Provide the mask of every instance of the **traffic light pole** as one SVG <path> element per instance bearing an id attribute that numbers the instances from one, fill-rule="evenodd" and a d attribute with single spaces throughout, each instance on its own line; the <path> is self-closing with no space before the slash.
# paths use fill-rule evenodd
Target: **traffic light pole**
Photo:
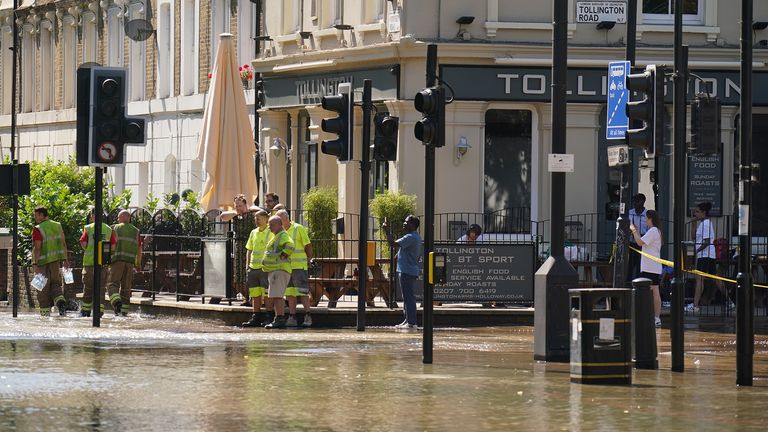
<path id="1" fill-rule="evenodd" d="M 688 46 L 682 44 L 682 0 L 675 0 L 674 29 L 674 119 L 674 148 L 673 155 L 674 169 L 673 218 L 674 224 L 673 248 L 674 276 L 672 281 L 671 318 L 671 330 L 670 328 L 672 359 L 671 370 L 677 372 L 684 372 L 684 295 L 686 283 L 682 268 L 684 264 L 684 255 L 683 242 L 685 238 L 684 228 L 686 217 L 686 202 L 685 197 L 686 173 L 686 91 L 688 76 Z"/>
<path id="2" fill-rule="evenodd" d="M 372 83 L 371 79 L 365 79 L 363 88 L 362 109 L 363 113 L 362 120 L 362 143 L 360 168 L 361 172 L 361 194 L 360 211 L 358 257 L 358 297 L 357 320 L 357 331 L 364 331 L 366 325 L 365 314 L 366 310 L 367 284 L 368 275 L 367 254 L 369 207 L 370 167 L 370 131 L 372 104 Z"/>
<path id="3" fill-rule="evenodd" d="M 18 187 L 18 161 L 16 158 L 17 101 L 17 86 L 16 86 L 18 62 L 18 33 L 15 29 L 11 31 L 13 35 L 12 55 L 13 57 L 12 61 L 11 110 L 11 121 L 10 154 L 13 166 L 13 188 L 11 197 L 13 210 L 12 221 L 13 228 L 12 249 L 12 301 L 13 305 L 12 314 L 14 318 L 18 316 L 18 308 L 20 293 L 19 282 L 18 249 L 18 241 L 19 237 L 18 228 L 18 212 L 19 208 Z M 18 0 L 13 0 L 13 17 L 12 19 L 15 23 L 15 17 L 18 6 Z"/>
<path id="4" fill-rule="evenodd" d="M 423 226 L 424 238 L 424 250 L 423 263 L 428 263 L 429 254 L 434 248 L 434 224 L 435 192 L 435 147 L 444 144 L 439 142 L 434 142 L 425 146 L 425 198 L 424 209 L 425 213 Z M 429 283 L 425 276 L 424 280 L 423 305 L 423 364 L 433 364 L 433 301 L 434 285 Z M 437 86 L 437 45 L 429 44 L 427 48 L 426 67 L 426 88 Z M 444 128 L 444 121 L 442 117 L 437 129 Z M 438 132 L 437 137 L 445 136 Z M 444 97 L 441 91 L 439 96 Z"/>
<path id="5" fill-rule="evenodd" d="M 753 380 L 754 332 L 754 291 L 751 268 L 751 219 L 750 207 L 752 200 L 752 75 L 753 0 L 742 0 L 741 57 L 741 92 L 740 99 L 741 113 L 739 173 L 739 218 L 738 223 L 739 245 L 739 272 L 737 276 L 737 295 L 736 326 L 737 386 L 752 386 Z"/>
<path id="6" fill-rule="evenodd" d="M 92 239 L 94 243 L 93 287 L 92 316 L 93 327 L 100 327 L 101 307 L 103 300 L 103 295 L 100 284 L 101 280 L 101 274 L 100 247 L 99 247 L 102 237 L 102 226 L 103 212 L 102 208 L 103 188 L 103 167 L 95 167 L 95 206 L 94 210 L 95 214 L 94 239 Z"/>

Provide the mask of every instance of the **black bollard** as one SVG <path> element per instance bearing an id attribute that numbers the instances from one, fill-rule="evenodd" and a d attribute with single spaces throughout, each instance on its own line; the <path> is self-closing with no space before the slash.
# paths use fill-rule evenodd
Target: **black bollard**
<path id="1" fill-rule="evenodd" d="M 651 280 L 644 278 L 637 278 L 632 281 L 633 304 L 632 313 L 632 350 L 636 368 L 641 369 L 658 369 L 656 338 L 653 304 L 651 285 Z"/>

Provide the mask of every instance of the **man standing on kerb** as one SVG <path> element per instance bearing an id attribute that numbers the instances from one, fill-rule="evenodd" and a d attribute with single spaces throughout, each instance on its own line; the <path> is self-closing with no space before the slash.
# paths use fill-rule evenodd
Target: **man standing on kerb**
<path id="1" fill-rule="evenodd" d="M 414 289 L 420 270 L 419 260 L 423 249 L 422 239 L 418 232 L 420 221 L 416 216 L 410 215 L 405 218 L 403 225 L 406 234 L 397 240 L 393 240 L 392 234 L 388 229 L 388 224 L 385 219 L 382 228 L 386 234 L 390 247 L 398 247 L 397 258 L 397 264 L 398 284 L 403 295 L 405 320 L 396 326 L 394 328 L 410 330 L 417 328 L 416 303 Z"/>

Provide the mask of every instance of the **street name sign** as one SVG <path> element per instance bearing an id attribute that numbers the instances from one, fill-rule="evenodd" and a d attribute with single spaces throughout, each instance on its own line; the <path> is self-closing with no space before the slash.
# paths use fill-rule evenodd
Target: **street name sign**
<path id="1" fill-rule="evenodd" d="M 607 21 L 618 23 L 626 23 L 626 3 L 622 1 L 586 1 L 576 3 L 576 19 L 577 23 L 597 23 Z"/>
<path id="2" fill-rule="evenodd" d="M 626 77 L 630 70 L 630 61 L 617 61 L 609 63 L 608 71 L 606 139 L 611 140 L 624 139 L 629 123 L 626 113 L 626 107 L 629 97 L 629 91 L 626 86 Z"/>

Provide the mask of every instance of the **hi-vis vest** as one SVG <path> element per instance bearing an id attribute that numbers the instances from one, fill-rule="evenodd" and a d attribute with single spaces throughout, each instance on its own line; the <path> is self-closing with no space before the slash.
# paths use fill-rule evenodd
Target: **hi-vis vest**
<path id="1" fill-rule="evenodd" d="M 290 256 L 294 251 L 294 246 L 290 237 L 286 231 L 282 230 L 271 238 L 267 244 L 262 261 L 263 269 L 264 272 L 270 272 L 280 270 L 290 273 L 291 271 Z M 288 259 L 281 259 L 280 255 L 284 253 L 288 255 Z"/>
<path id="2" fill-rule="evenodd" d="M 116 239 L 116 243 L 111 256 L 112 262 L 120 261 L 132 264 L 137 264 L 137 258 L 139 251 L 138 235 L 139 231 L 136 227 L 129 223 L 122 223 L 114 226 L 114 231 Z"/>
<path id="3" fill-rule="evenodd" d="M 63 238 L 63 230 L 60 223 L 47 220 L 36 226 L 42 237 L 41 247 L 37 265 L 41 266 L 53 262 L 66 260 L 65 244 Z"/>
<path id="4" fill-rule="evenodd" d="M 86 225 L 84 229 L 87 235 L 88 239 L 87 245 L 83 257 L 83 266 L 94 266 L 95 233 L 95 223 L 90 223 L 92 224 Z M 102 222 L 102 241 L 109 241 L 111 237 L 112 229 L 106 224 Z"/>
<path id="5" fill-rule="evenodd" d="M 306 234 L 306 230 L 304 226 L 293 221 L 287 231 L 292 238 L 295 250 L 294 251 L 290 258 L 292 269 L 296 269 L 307 270 L 308 268 L 307 256 L 305 250 L 306 245 L 300 240 L 304 237 L 299 235 L 302 231 Z"/>
<path id="6" fill-rule="evenodd" d="M 261 228 L 254 229 L 251 233 L 247 244 L 252 246 L 250 262 L 249 265 L 251 269 L 262 269 L 262 261 L 266 247 L 272 234 L 268 227 L 266 227 L 262 230 Z"/>

